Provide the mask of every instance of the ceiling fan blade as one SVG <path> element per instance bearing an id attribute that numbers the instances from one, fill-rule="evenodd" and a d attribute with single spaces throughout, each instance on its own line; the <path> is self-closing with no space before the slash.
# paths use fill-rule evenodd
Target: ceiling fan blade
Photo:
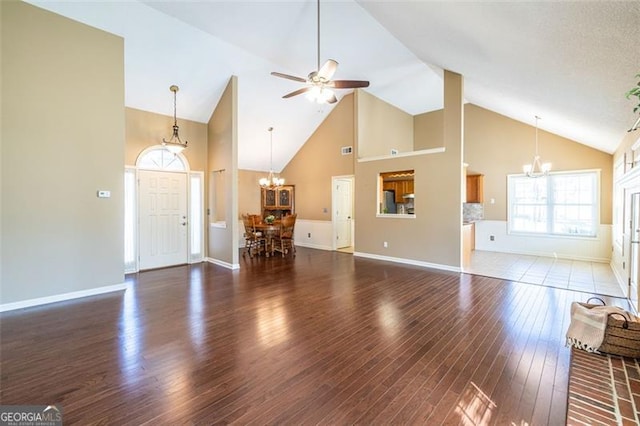
<path id="1" fill-rule="evenodd" d="M 332 59 L 328 59 L 317 72 L 317 76 L 326 80 L 330 80 L 334 74 L 337 68 L 338 64 L 338 62 Z"/>
<path id="2" fill-rule="evenodd" d="M 307 80 L 303 78 L 290 75 L 282 73 L 276 72 L 271 72 L 271 75 L 278 77 L 295 81 L 305 83 L 307 82 Z"/>
<path id="3" fill-rule="evenodd" d="M 283 96 L 283 98 L 288 98 L 307 92 L 312 89 L 312 86 L 308 86 L 310 87 L 304 87 L 295 91 L 289 93 Z"/>
<path id="4" fill-rule="evenodd" d="M 337 102 L 337 99 L 335 95 L 333 93 L 330 98 L 327 101 L 327 103 L 332 104 Z"/>
<path id="5" fill-rule="evenodd" d="M 363 88 L 369 86 L 369 81 L 353 80 L 335 80 L 326 84 L 327 86 L 332 87 L 339 89 L 354 88 Z"/>

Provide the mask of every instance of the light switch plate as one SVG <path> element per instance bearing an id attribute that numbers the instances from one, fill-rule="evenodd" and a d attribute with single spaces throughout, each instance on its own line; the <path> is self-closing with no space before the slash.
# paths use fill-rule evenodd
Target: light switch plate
<path id="1" fill-rule="evenodd" d="M 98 198 L 110 198 L 111 194 L 110 195 L 110 191 L 106 190 L 99 190 L 97 193 Z"/>

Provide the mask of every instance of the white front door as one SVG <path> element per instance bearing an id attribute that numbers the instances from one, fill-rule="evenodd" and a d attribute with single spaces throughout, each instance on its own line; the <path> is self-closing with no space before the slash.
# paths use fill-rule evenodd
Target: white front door
<path id="1" fill-rule="evenodd" d="M 187 263 L 188 258 L 187 233 L 187 173 L 140 170 L 139 175 L 139 207 L 140 269 L 149 269 Z"/>
<path id="2" fill-rule="evenodd" d="M 333 181 L 334 186 L 333 191 L 333 215 L 336 249 L 338 249 L 352 246 L 352 231 L 353 201 L 352 192 L 353 182 L 352 178 L 334 178 Z"/>

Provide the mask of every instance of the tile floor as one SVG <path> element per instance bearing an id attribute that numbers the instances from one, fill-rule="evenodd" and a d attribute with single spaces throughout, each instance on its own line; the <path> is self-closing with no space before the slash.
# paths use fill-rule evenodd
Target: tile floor
<path id="1" fill-rule="evenodd" d="M 544 257 L 482 251 L 477 250 L 472 253 L 471 265 L 463 271 L 468 273 L 523 282 L 617 297 L 625 297 L 623 290 L 621 289 L 609 264 L 605 263 L 579 261 Z"/>

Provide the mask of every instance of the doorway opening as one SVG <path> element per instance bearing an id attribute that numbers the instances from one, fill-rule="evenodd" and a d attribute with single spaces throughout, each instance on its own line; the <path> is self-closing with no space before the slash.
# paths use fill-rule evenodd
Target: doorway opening
<path id="1" fill-rule="evenodd" d="M 202 261 L 204 252 L 203 235 L 203 172 L 190 172 L 188 162 L 183 155 L 170 153 L 163 146 L 154 146 L 144 150 L 138 157 L 135 168 L 129 167 L 125 168 L 125 273 L 134 272 L 139 270 L 150 269 Z"/>
<path id="2" fill-rule="evenodd" d="M 343 252 L 353 253 L 354 249 L 354 221 L 353 217 L 354 203 L 354 176 L 337 176 L 332 178 L 332 218 L 333 230 L 332 249 Z"/>

